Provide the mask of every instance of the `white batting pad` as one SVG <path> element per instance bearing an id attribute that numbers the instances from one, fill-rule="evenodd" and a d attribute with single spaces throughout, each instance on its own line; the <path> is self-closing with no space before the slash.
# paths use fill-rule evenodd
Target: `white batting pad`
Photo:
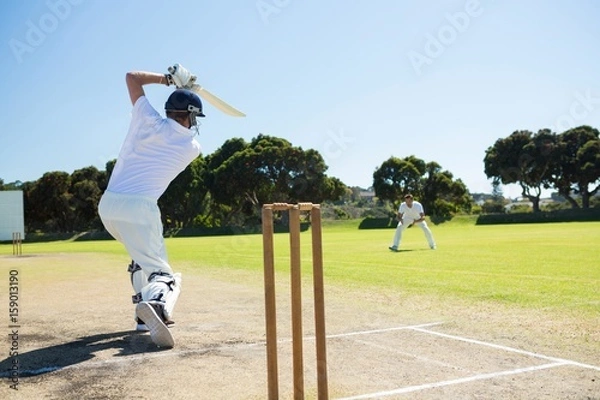
<path id="1" fill-rule="evenodd" d="M 162 275 L 153 277 L 151 282 L 142 288 L 141 292 L 142 296 L 142 300 L 163 305 L 164 309 L 164 316 L 166 320 L 171 320 L 175 306 L 181 291 L 182 278 L 181 273 L 176 273 L 172 275 Z"/>

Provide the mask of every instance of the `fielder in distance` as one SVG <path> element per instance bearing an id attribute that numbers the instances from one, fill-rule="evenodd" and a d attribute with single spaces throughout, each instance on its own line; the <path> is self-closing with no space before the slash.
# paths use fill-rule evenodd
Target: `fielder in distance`
<path id="1" fill-rule="evenodd" d="M 389 248 L 391 251 L 398 252 L 403 232 L 415 224 L 420 227 L 423 231 L 431 249 L 436 249 L 436 244 L 431 231 L 426 223 L 424 209 L 421 203 L 415 201 L 411 193 L 404 196 L 404 201 L 399 207 L 397 214 L 397 218 L 399 222 L 396 229 L 392 244 Z"/>

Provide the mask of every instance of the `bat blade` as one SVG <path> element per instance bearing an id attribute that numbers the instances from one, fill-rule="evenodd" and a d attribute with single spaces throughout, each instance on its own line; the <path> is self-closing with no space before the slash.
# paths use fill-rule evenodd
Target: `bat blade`
<path id="1" fill-rule="evenodd" d="M 245 117 L 246 115 L 242 112 L 224 101 L 210 92 L 205 89 L 201 86 L 197 84 L 192 85 L 192 90 L 209 103 L 213 106 L 226 114 L 236 117 Z"/>

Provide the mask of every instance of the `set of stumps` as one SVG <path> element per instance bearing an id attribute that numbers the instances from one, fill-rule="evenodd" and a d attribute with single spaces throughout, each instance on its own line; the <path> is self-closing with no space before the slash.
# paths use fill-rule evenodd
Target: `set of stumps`
<path id="1" fill-rule="evenodd" d="M 321 215 L 320 204 L 305 203 L 291 204 L 283 203 L 263 204 L 262 213 L 262 224 L 264 267 L 267 367 L 268 381 L 268 399 L 274 400 L 279 398 L 276 307 L 275 284 L 275 273 L 273 211 L 289 211 L 291 302 L 292 338 L 293 363 L 294 399 L 304 399 L 303 337 L 302 320 L 301 252 L 300 248 L 301 216 L 303 212 L 309 212 L 312 241 L 312 252 L 315 328 L 318 399 L 323 400 L 328 399 L 324 297 Z"/>

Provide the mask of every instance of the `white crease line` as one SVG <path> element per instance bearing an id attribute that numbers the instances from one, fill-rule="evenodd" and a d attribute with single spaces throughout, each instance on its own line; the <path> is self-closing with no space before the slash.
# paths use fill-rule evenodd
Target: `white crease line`
<path id="1" fill-rule="evenodd" d="M 214 351 L 223 351 L 235 349 L 241 349 L 265 345 L 265 341 L 230 345 L 224 345 L 216 347 L 208 347 L 200 349 L 176 351 L 168 351 L 156 353 L 142 353 L 134 355 L 129 355 L 117 356 L 118 358 L 94 361 L 86 361 L 76 364 L 61 366 L 51 366 L 30 370 L 24 370 L 18 371 L 24 376 L 29 377 L 60 370 L 101 367 L 101 366 L 126 362 L 134 362 L 140 360 L 145 360 L 166 357 L 174 357 L 195 354 L 202 354 Z M 326 338 L 335 338 L 352 336 L 356 335 L 373 334 L 400 330 L 415 329 L 423 327 L 429 327 L 441 324 L 440 322 L 408 326 L 388 328 L 373 330 L 352 332 L 339 334 L 327 335 Z M 11 377 L 11 372 L 0 372 L 0 378 Z M 293 341 L 291 339 L 280 339 L 277 343 L 287 343 Z M 305 340 L 315 340 L 314 336 L 304 337 Z"/>
<path id="2" fill-rule="evenodd" d="M 166 357 L 174 357 L 195 354 L 204 354 L 216 351 L 222 351 L 235 349 L 248 348 L 263 345 L 265 342 L 258 342 L 254 343 L 248 343 L 229 345 L 225 345 L 192 350 L 172 351 L 167 351 L 155 353 L 141 353 L 132 355 L 112 356 L 116 358 L 96 361 L 86 361 L 76 364 L 61 366 L 55 366 L 43 367 L 38 369 L 28 370 L 20 370 L 19 374 L 25 377 L 30 377 L 60 370 L 65 370 L 89 368 L 100 367 L 107 365 L 127 362 L 144 361 L 151 359 Z M 0 373 L 0 378 L 11 377 L 11 372 L 6 373 Z"/>
<path id="3" fill-rule="evenodd" d="M 436 322 L 432 323 L 422 324 L 410 326 L 405 326 L 389 328 L 370 330 L 361 331 L 346 333 L 339 334 L 327 335 L 327 338 L 332 338 L 347 337 L 351 336 L 360 335 L 374 334 L 394 331 L 405 330 L 416 330 L 421 328 L 434 326 L 443 324 L 441 322 Z"/>
<path id="4" fill-rule="evenodd" d="M 452 364 L 447 363 L 436 360 L 430 358 L 417 355 L 416 354 L 402 351 L 394 347 L 379 345 L 372 342 L 371 341 L 356 339 L 355 342 L 360 344 L 378 349 L 383 350 L 389 353 L 393 353 L 412 358 L 429 364 L 433 364 L 447 368 L 455 370 L 459 370 L 466 371 L 465 369 Z"/>
<path id="5" fill-rule="evenodd" d="M 433 322 L 435 323 L 430 323 L 408 326 L 404 326 L 371 330 L 359 331 L 346 333 L 325 335 L 327 339 L 337 338 L 341 338 L 360 335 L 365 335 L 382 333 L 403 330 L 413 330 L 425 327 L 428 327 L 440 325 L 444 322 Z M 291 337 L 284 339 L 280 339 L 276 342 L 281 343 L 287 343 L 292 341 Z M 303 340 L 316 340 L 315 335 L 311 336 L 305 336 Z"/>
<path id="6" fill-rule="evenodd" d="M 479 380 L 491 379 L 504 376 L 557 367 L 562 366 L 569 363 L 561 362 L 553 363 L 530 367 L 504 371 L 493 373 L 477 375 L 463 378 L 420 385 L 406 387 L 393 390 L 360 395 L 337 399 L 340 400 L 355 400 L 379 398 L 393 395 L 402 394 L 418 391 L 471 382 Z"/>
<path id="7" fill-rule="evenodd" d="M 446 334 L 417 327 L 413 330 L 425 333 L 435 335 L 446 338 L 489 347 L 501 350 L 520 354 L 555 362 L 577 366 L 588 369 L 592 369 L 600 372 L 600 367 L 565 359 L 548 356 L 538 353 L 518 349 L 510 347 L 472 339 Z"/>

